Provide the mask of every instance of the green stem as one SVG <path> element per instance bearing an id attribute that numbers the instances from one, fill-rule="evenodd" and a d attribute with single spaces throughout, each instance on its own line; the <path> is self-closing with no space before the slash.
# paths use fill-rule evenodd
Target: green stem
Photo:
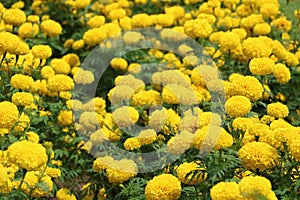
<path id="1" fill-rule="evenodd" d="M 200 199 L 198 192 L 197 186 L 195 184 L 194 189 L 195 187 L 195 192 L 197 200 L 201 200 Z"/>
<path id="2" fill-rule="evenodd" d="M 21 187 L 24 181 L 27 171 L 26 169 L 22 169 L 22 178 L 20 184 L 18 188 L 19 192 L 21 189 Z"/>

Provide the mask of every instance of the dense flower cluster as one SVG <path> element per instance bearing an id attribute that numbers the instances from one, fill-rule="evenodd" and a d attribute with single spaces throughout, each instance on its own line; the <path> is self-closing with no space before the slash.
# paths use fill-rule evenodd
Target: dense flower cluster
<path id="1" fill-rule="evenodd" d="M 298 2 L 288 1 L 286 13 L 282 0 L 207 0 L 162 1 L 156 0 L 57 0 L 45 1 L 36 0 L 32 1 L 7 1 L 0 4 L 0 192 L 4 199 L 36 198 L 47 199 L 145 199 L 149 200 L 204 199 L 220 200 L 297 199 L 299 195 L 300 127 L 299 87 L 300 57 L 299 24 L 300 10 L 293 7 Z"/>

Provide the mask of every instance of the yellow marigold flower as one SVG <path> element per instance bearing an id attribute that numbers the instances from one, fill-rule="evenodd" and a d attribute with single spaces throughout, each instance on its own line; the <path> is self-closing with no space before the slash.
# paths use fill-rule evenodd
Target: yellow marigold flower
<path id="1" fill-rule="evenodd" d="M 87 25 L 91 27 L 92 28 L 98 28 L 104 24 L 105 24 L 105 17 L 101 15 L 97 15 L 92 17 L 87 21 Z"/>
<path id="2" fill-rule="evenodd" d="M 14 3 L 11 5 L 11 8 L 16 9 L 23 9 L 25 5 L 26 4 L 22 1 L 18 1 Z"/>
<path id="3" fill-rule="evenodd" d="M 76 9 L 82 9 L 87 7 L 91 2 L 91 0 L 75 0 L 74 5 Z"/>
<path id="4" fill-rule="evenodd" d="M 195 134 L 193 141 L 193 146 L 194 144 L 195 148 L 200 149 L 203 147 L 208 147 L 216 149 L 221 149 L 226 148 L 232 146 L 233 142 L 233 138 L 226 130 L 222 128 L 217 126 L 212 125 L 210 126 L 206 126 L 196 131 Z"/>
<path id="5" fill-rule="evenodd" d="M 55 58 L 51 60 L 49 65 L 53 68 L 57 75 L 58 74 L 69 74 L 71 70 L 71 67 L 70 66 L 65 60 L 61 59 Z"/>
<path id="6" fill-rule="evenodd" d="M 130 75 L 118 76 L 115 80 L 115 85 L 117 86 L 122 85 L 126 85 L 132 88 L 137 92 L 145 89 L 145 83 L 141 80 L 134 77 L 133 75 L 129 74 Z"/>
<path id="7" fill-rule="evenodd" d="M 275 117 L 273 117 L 269 115 L 265 115 L 261 117 L 260 122 L 268 125 L 269 124 L 275 120 Z"/>
<path id="8" fill-rule="evenodd" d="M 262 85 L 256 77 L 252 76 L 239 76 L 238 78 L 229 80 L 231 81 L 230 94 L 233 95 L 239 95 L 244 96 L 250 99 L 250 101 L 256 101 L 262 98 L 262 95 L 264 90 Z"/>
<path id="9" fill-rule="evenodd" d="M 39 32 L 39 26 L 36 24 L 31 23 L 29 22 L 25 22 L 27 23 L 23 23 L 18 29 L 18 35 L 22 38 L 34 38 Z"/>
<path id="10" fill-rule="evenodd" d="M 70 38 L 66 40 L 63 45 L 65 49 L 66 48 L 71 48 L 74 42 L 74 39 Z M 76 49 L 75 48 L 75 50 L 76 50 Z"/>
<path id="11" fill-rule="evenodd" d="M 35 143 L 24 140 L 23 141 L 19 141 L 14 143 L 8 147 L 7 151 L 7 155 L 10 162 L 16 165 L 29 171 L 33 171 L 38 170 L 45 165 L 48 159 L 48 157 L 46 153 L 46 149 L 40 144 Z"/>
<path id="12" fill-rule="evenodd" d="M 12 101 L 15 105 L 20 106 L 27 106 L 31 105 L 34 101 L 33 96 L 31 93 L 25 92 L 17 92 L 12 95 Z"/>
<path id="13" fill-rule="evenodd" d="M 120 19 L 126 16 L 126 10 L 122 8 L 120 8 L 110 11 L 108 17 L 113 20 Z"/>
<path id="14" fill-rule="evenodd" d="M 80 84 L 84 85 L 91 84 L 94 80 L 94 75 L 91 71 L 80 69 L 73 77 L 76 84 Z"/>
<path id="15" fill-rule="evenodd" d="M 31 191 L 33 197 L 38 198 L 43 197 L 50 193 L 52 191 L 53 187 L 53 183 L 50 176 L 46 175 L 45 174 L 42 178 L 41 176 L 43 175 L 39 172 L 32 171 L 28 172 L 27 172 L 24 179 L 24 183 L 22 185 L 22 191 L 23 191 L 28 195 L 29 195 Z M 33 189 L 33 191 L 30 190 Z"/>
<path id="16" fill-rule="evenodd" d="M 275 61 L 270 58 L 262 57 L 264 58 L 254 58 L 250 61 L 249 66 L 250 72 L 255 75 L 260 75 L 260 76 L 264 75 L 271 74 L 275 66 Z"/>
<path id="17" fill-rule="evenodd" d="M 8 174 L 8 168 L 4 167 L 1 163 L 0 165 L 0 178 L 1 176 L 0 183 L 0 192 L 3 193 L 7 193 L 11 192 L 13 186 L 12 185 L 11 179 L 10 178 Z"/>
<path id="18" fill-rule="evenodd" d="M 263 18 L 261 14 L 252 14 L 248 16 L 241 19 L 240 23 L 241 27 L 247 29 L 251 29 L 257 24 L 262 23 L 264 22 Z"/>
<path id="19" fill-rule="evenodd" d="M 197 185 L 206 180 L 207 176 L 207 174 L 200 170 L 204 170 L 204 168 L 200 168 L 198 164 L 194 162 L 184 162 L 177 167 L 175 171 L 176 171 L 177 176 L 182 183 L 189 185 Z M 192 179 L 193 174 L 197 174 L 193 177 Z M 192 173 L 188 176 L 186 175 L 190 173 Z"/>
<path id="20" fill-rule="evenodd" d="M 39 21 L 40 20 L 38 15 L 28 15 L 27 17 L 27 21 L 33 23 L 38 23 Z"/>
<path id="21" fill-rule="evenodd" d="M 133 45 L 139 42 L 143 37 L 143 36 L 140 32 L 130 31 L 128 32 L 127 32 L 123 35 L 123 39 L 125 43 L 125 44 L 132 45 Z"/>
<path id="22" fill-rule="evenodd" d="M 93 169 L 95 172 L 99 172 L 104 170 L 110 167 L 112 167 L 115 162 L 114 158 L 113 158 L 110 156 L 106 156 L 104 157 L 100 157 L 96 159 L 93 163 Z"/>
<path id="23" fill-rule="evenodd" d="M 91 141 L 93 145 L 97 145 L 103 143 L 104 141 L 109 139 L 109 134 L 105 131 L 102 129 L 98 129 L 96 132 L 92 133 L 90 137 L 90 141 Z"/>
<path id="24" fill-rule="evenodd" d="M 82 110 L 85 111 L 95 111 L 96 113 L 105 115 L 106 113 L 105 109 L 106 105 L 106 103 L 104 99 L 100 97 L 96 97 L 92 99 L 88 102 L 83 105 L 82 106 Z"/>
<path id="25" fill-rule="evenodd" d="M 286 84 L 291 78 L 291 74 L 289 68 L 284 64 L 279 63 L 277 64 L 276 64 L 273 70 L 273 74 L 277 81 L 282 84 Z"/>
<path id="26" fill-rule="evenodd" d="M 257 199 L 266 198 L 272 190 L 272 186 L 270 181 L 266 178 L 261 176 L 247 176 L 242 179 L 239 184 L 239 188 L 240 192 L 244 198 L 255 199 Z"/>
<path id="27" fill-rule="evenodd" d="M 2 101 L 4 102 L 0 102 L 0 128 L 5 128 L 9 129 L 18 121 L 19 113 L 18 109 L 16 105 L 12 103 L 7 101 Z"/>
<path id="28" fill-rule="evenodd" d="M 20 40 L 18 36 L 8 32 L 0 32 L 0 50 L 3 52 L 14 53 L 17 48 L 19 44 Z"/>
<path id="29" fill-rule="evenodd" d="M 108 35 L 107 35 L 105 31 L 104 31 L 100 28 L 92 28 L 94 29 L 90 29 L 84 33 L 83 38 L 84 43 L 88 45 L 89 46 L 94 46 L 99 44 L 106 39 Z M 73 45 L 75 45 L 74 43 Z"/>
<path id="30" fill-rule="evenodd" d="M 272 48 L 261 39 L 259 38 L 250 37 L 243 41 L 242 46 L 244 55 L 249 59 L 265 57 L 269 57 L 270 56 L 272 52 Z"/>
<path id="31" fill-rule="evenodd" d="M 29 127 L 30 123 L 30 119 L 28 115 L 26 115 L 23 111 L 19 118 L 17 125 L 18 126 L 15 126 L 13 130 L 16 131 L 23 132 L 25 128 Z"/>
<path id="32" fill-rule="evenodd" d="M 286 16 L 282 16 L 278 18 L 273 20 L 271 23 L 271 27 L 272 26 L 277 29 L 280 30 L 288 32 L 292 29 L 292 22 L 285 17 Z"/>
<path id="33" fill-rule="evenodd" d="M 40 70 L 42 71 L 40 71 L 43 78 L 45 79 L 49 79 L 49 78 L 54 76 L 55 74 L 55 73 L 54 69 L 50 66 L 45 66 Z"/>
<path id="34" fill-rule="evenodd" d="M 224 32 L 219 41 L 220 46 L 221 50 L 226 51 L 228 51 L 237 47 L 240 43 L 240 38 L 236 33 L 230 32 Z"/>
<path id="35" fill-rule="evenodd" d="M 132 15 L 132 19 L 131 22 L 133 27 L 135 28 L 139 28 L 148 27 L 152 26 L 153 22 L 153 21 L 150 16 L 144 13 L 140 13 L 142 14 L 137 14 L 133 16 Z"/>
<path id="36" fill-rule="evenodd" d="M 154 90 L 149 90 L 145 91 L 143 90 L 135 94 L 133 94 L 131 101 L 132 99 L 132 105 L 135 106 L 147 106 L 149 107 L 153 105 L 161 105 L 162 101 L 160 94 L 160 93 Z"/>
<path id="37" fill-rule="evenodd" d="M 250 135 L 258 136 L 262 136 L 270 133 L 270 130 L 268 125 L 261 123 L 254 123 L 248 130 Z"/>
<path id="38" fill-rule="evenodd" d="M 294 139 L 289 142 L 288 147 L 290 152 L 295 159 L 299 162 L 300 160 L 300 138 L 298 137 Z"/>
<path id="39" fill-rule="evenodd" d="M 182 154 L 192 146 L 193 142 L 194 135 L 191 132 L 187 131 L 184 130 L 170 139 L 167 143 L 167 148 L 170 153 L 174 155 L 180 155 Z"/>
<path id="40" fill-rule="evenodd" d="M 82 102 L 78 100 L 74 99 L 68 99 L 70 100 L 66 101 L 66 105 L 68 109 L 72 109 L 74 111 L 78 111 L 82 109 Z"/>
<path id="41" fill-rule="evenodd" d="M 272 103 L 267 105 L 267 111 L 268 115 L 278 118 L 284 118 L 288 116 L 289 112 L 289 110 L 287 106 L 279 102 L 275 102 L 277 103 Z"/>
<path id="42" fill-rule="evenodd" d="M 124 182 L 136 176 L 138 171 L 138 169 L 136 163 L 132 160 L 127 159 L 124 159 L 120 160 L 115 160 L 113 166 L 111 167 L 109 166 L 106 170 L 106 175 L 108 179 L 109 182 L 115 184 L 119 184 Z"/>
<path id="43" fill-rule="evenodd" d="M 59 178 L 57 177 L 61 176 L 61 171 L 57 168 L 47 167 L 46 170 L 46 174 L 52 178 Z"/>
<path id="44" fill-rule="evenodd" d="M 111 63 L 111 67 L 116 70 L 125 70 L 127 68 L 128 64 L 126 60 L 122 58 L 116 58 L 112 59 Z"/>
<path id="45" fill-rule="evenodd" d="M 241 117 L 245 115 L 250 112 L 251 108 L 251 103 L 249 99 L 247 97 L 243 96 L 233 96 L 226 101 L 225 106 L 226 113 L 230 115 L 230 116 L 234 118 L 237 117 Z"/>
<path id="46" fill-rule="evenodd" d="M 74 83 L 73 79 L 68 76 L 62 74 L 58 74 L 58 75 L 53 76 L 48 79 L 47 82 L 47 87 L 50 91 L 57 92 L 72 90 L 74 87 Z"/>
<path id="47" fill-rule="evenodd" d="M 21 40 L 20 40 L 18 45 L 14 52 L 14 54 L 19 55 L 25 55 L 29 53 L 29 47 L 27 43 Z"/>
<path id="48" fill-rule="evenodd" d="M 96 128 L 100 126 L 100 124 L 97 118 L 97 114 L 94 112 L 84 112 L 80 115 L 79 122 L 80 124 L 84 126 L 84 128 L 89 129 L 87 130 L 92 130 L 92 131 L 96 130 Z"/>
<path id="49" fill-rule="evenodd" d="M 4 14 L 3 19 L 6 24 L 15 25 L 13 26 L 18 26 L 22 24 L 26 21 L 26 16 L 25 12 L 17 8 L 12 8 L 7 10 L 6 10 Z"/>
<path id="50" fill-rule="evenodd" d="M 11 86 L 14 88 L 22 90 L 29 90 L 33 87 L 34 81 L 32 77 L 26 75 L 20 74 L 16 74 L 12 76 L 10 82 Z"/>
<path id="51" fill-rule="evenodd" d="M 139 118 L 139 114 L 137 110 L 133 107 L 129 106 L 123 106 L 119 108 L 115 109 L 112 114 L 113 116 L 113 120 L 121 129 L 121 127 L 125 127 L 132 126 Z"/>
<path id="52" fill-rule="evenodd" d="M 146 186 L 145 191 L 146 200 L 175 200 L 179 199 L 181 192 L 181 184 L 179 180 L 174 176 L 170 174 L 162 174 L 157 176 L 156 176 L 148 182 Z"/>
<path id="53" fill-rule="evenodd" d="M 196 20 L 191 20 L 186 22 L 184 25 L 184 29 L 186 34 L 191 37 L 194 38 L 206 38 L 211 34 L 213 30 L 211 24 L 205 19 L 194 19 Z"/>
<path id="54" fill-rule="evenodd" d="M 181 85 L 173 84 L 169 84 L 165 86 L 164 85 L 162 92 L 162 99 L 165 103 L 170 104 L 174 104 L 193 105 L 198 103 L 198 101 L 196 95 L 193 89 L 191 88 L 187 88 Z"/>
<path id="55" fill-rule="evenodd" d="M 57 121 L 59 126 L 67 126 L 73 123 L 73 113 L 72 111 L 62 110 L 61 110 L 58 115 L 57 117 Z"/>
<path id="56" fill-rule="evenodd" d="M 32 48 L 32 54 L 35 58 L 44 59 L 50 58 L 52 54 L 52 50 L 50 46 L 48 45 L 34 45 Z"/>
<path id="57" fill-rule="evenodd" d="M 132 151 L 136 149 L 139 149 L 142 145 L 139 139 L 137 138 L 129 138 L 125 140 L 124 144 L 123 144 L 125 149 L 128 151 Z"/>
<path id="58" fill-rule="evenodd" d="M 269 18 L 275 16 L 279 13 L 279 5 L 277 5 L 273 3 L 267 3 L 263 4 L 260 8 L 260 12 L 264 18 Z"/>
<path id="59" fill-rule="evenodd" d="M 212 200 L 242 200 L 242 197 L 239 189 L 239 185 L 237 183 L 233 182 L 220 182 L 213 186 L 210 191 L 210 195 Z"/>
<path id="60" fill-rule="evenodd" d="M 268 35 L 271 31 L 271 26 L 267 23 L 258 23 L 260 24 L 256 24 L 253 29 L 253 33 L 256 35 Z"/>
<path id="61" fill-rule="evenodd" d="M 184 17 L 185 13 L 185 11 L 183 7 L 179 6 L 173 6 L 171 7 L 165 7 L 164 10 L 166 14 L 169 14 L 173 16 L 175 20 L 179 18 Z"/>
<path id="62" fill-rule="evenodd" d="M 83 39 L 79 39 L 81 40 L 77 40 L 72 43 L 72 47 L 74 50 L 78 50 L 84 47 L 85 45 L 85 43 Z"/>
<path id="63" fill-rule="evenodd" d="M 284 59 L 286 62 L 288 66 L 297 66 L 299 63 L 299 61 L 295 54 L 291 53 L 292 52 L 285 51 L 284 55 L 285 59 Z"/>
<path id="64" fill-rule="evenodd" d="M 277 165 L 279 160 L 279 156 L 277 153 L 276 149 L 269 145 L 269 144 L 261 142 L 251 142 L 246 144 L 238 151 L 238 155 L 239 157 L 242 161 L 242 165 L 247 169 L 255 171 L 257 169 L 264 171 L 268 169 L 271 169 Z"/>
<path id="65" fill-rule="evenodd" d="M 146 129 L 148 130 L 144 130 L 139 133 L 137 137 L 137 138 L 142 145 L 145 145 L 150 144 L 156 140 L 157 136 L 156 131 L 153 129 Z"/>
<path id="66" fill-rule="evenodd" d="M 74 53 L 69 53 L 65 55 L 61 58 L 65 61 L 73 68 L 73 67 L 77 67 L 80 66 L 81 62 L 80 63 L 80 59 L 78 55 Z"/>
<path id="67" fill-rule="evenodd" d="M 57 22 L 53 20 L 49 19 L 44 21 L 40 24 L 40 25 L 42 32 L 47 36 L 51 37 L 55 37 L 61 34 L 62 33 L 62 29 L 61 25 Z"/>
<path id="68" fill-rule="evenodd" d="M 69 189 L 63 188 L 62 188 L 58 190 L 56 194 L 56 196 L 57 200 L 75 200 L 77 199 L 75 195 L 71 193 Z"/>
<path id="69" fill-rule="evenodd" d="M 30 131 L 31 132 L 26 132 L 27 140 L 35 143 L 39 143 L 39 135 L 37 133 Z"/>
<path id="70" fill-rule="evenodd" d="M 152 83 L 156 85 L 167 86 L 165 85 L 171 84 L 175 84 L 183 86 L 187 88 L 190 87 L 191 81 L 189 77 L 178 70 L 164 70 L 166 71 L 159 72 L 155 72 L 152 76 Z"/>

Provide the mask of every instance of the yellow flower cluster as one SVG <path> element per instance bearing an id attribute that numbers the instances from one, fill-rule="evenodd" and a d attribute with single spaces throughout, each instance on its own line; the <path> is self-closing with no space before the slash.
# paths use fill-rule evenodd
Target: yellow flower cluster
<path id="1" fill-rule="evenodd" d="M 147 183 L 145 190 L 145 195 L 147 200 L 175 200 L 179 199 L 181 192 L 181 184 L 179 180 L 174 176 L 170 174 L 163 174 L 156 176 L 151 180 Z"/>

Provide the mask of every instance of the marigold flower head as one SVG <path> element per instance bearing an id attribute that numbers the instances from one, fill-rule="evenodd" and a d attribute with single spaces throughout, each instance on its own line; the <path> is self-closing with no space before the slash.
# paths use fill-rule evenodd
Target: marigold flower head
<path id="1" fill-rule="evenodd" d="M 90 137 L 90 141 L 91 141 L 93 145 L 97 145 L 102 143 L 106 140 L 108 140 L 109 136 L 109 134 L 107 132 L 102 130 L 103 129 L 98 129 L 96 132 L 92 133 Z"/>
<path id="2" fill-rule="evenodd" d="M 195 134 L 193 141 L 193 145 L 198 149 L 205 148 L 207 147 L 217 149 L 221 149 L 229 147 L 233 144 L 233 138 L 226 130 L 222 128 L 217 126 L 212 125 L 210 126 L 206 126 L 196 131 Z"/>
<path id="3" fill-rule="evenodd" d="M 193 38 L 207 38 L 211 34 L 213 30 L 211 24 L 207 21 L 209 20 L 203 19 L 196 19 L 194 20 L 190 20 L 185 23 L 184 26 L 185 33 L 189 36 Z"/>
<path id="4" fill-rule="evenodd" d="M 233 182 L 220 182 L 213 186 L 210 191 L 210 195 L 212 200 L 241 200 L 242 198 L 242 197 L 239 190 L 239 186 L 237 183 Z"/>
<path id="5" fill-rule="evenodd" d="M 250 112 L 251 108 L 251 103 L 249 99 L 247 97 L 243 96 L 233 96 L 226 101 L 225 106 L 226 113 L 230 115 L 230 116 L 234 118 L 237 117 L 242 117 L 248 113 Z"/>
<path id="6" fill-rule="evenodd" d="M 193 105 L 198 103 L 198 100 L 194 91 L 192 88 L 187 88 L 181 85 L 173 84 L 169 84 L 165 86 L 164 85 L 162 92 L 162 99 L 165 103 L 170 104 L 176 104 L 189 105 Z"/>
<path id="7" fill-rule="evenodd" d="M 4 102 L 0 102 L 0 128 L 4 128 L 9 129 L 17 122 L 19 117 L 19 113 L 18 109 L 16 105 L 12 103 L 7 101 L 2 101 Z"/>
<path id="8" fill-rule="evenodd" d="M 113 164 L 113 166 L 109 166 L 106 170 L 106 175 L 110 183 L 117 184 L 123 183 L 125 181 L 129 180 L 129 179 L 134 177 L 137 175 L 138 169 L 136 164 L 133 160 L 127 159 L 123 159 L 121 160 L 115 160 Z"/>
<path id="9" fill-rule="evenodd" d="M 242 179 L 239 184 L 239 188 L 240 192 L 244 198 L 256 199 L 265 198 L 269 195 L 270 192 L 272 192 L 272 187 L 271 183 L 267 178 L 260 176 L 247 176 Z"/>
<path id="10" fill-rule="evenodd" d="M 194 136 L 191 132 L 184 130 L 170 139 L 167 143 L 167 147 L 168 151 L 169 152 L 174 155 L 180 155 L 182 154 L 192 146 Z"/>
<path id="11" fill-rule="evenodd" d="M 94 29 L 90 29 L 84 33 L 83 38 L 84 43 L 88 45 L 89 46 L 94 46 L 99 44 L 107 38 L 107 36 L 106 32 L 105 32 L 100 28 L 92 28 Z M 76 43 L 72 44 L 75 45 L 75 44 Z"/>
<path id="12" fill-rule="evenodd" d="M 73 77 L 76 84 L 80 84 L 84 85 L 91 84 L 94 80 L 94 75 L 91 71 L 80 69 Z"/>
<path id="13" fill-rule="evenodd" d="M 9 32 L 0 32 L 0 49 L 2 52 L 15 53 L 15 51 L 17 48 L 19 44 L 20 40 L 18 36 L 13 34 Z"/>
<path id="14" fill-rule="evenodd" d="M 118 108 L 112 112 L 114 122 L 121 128 L 122 127 L 127 127 L 133 125 L 139 118 L 139 114 L 137 110 L 133 107 L 129 106 L 123 106 L 119 108 Z"/>
<path id="15" fill-rule="evenodd" d="M 277 29 L 280 30 L 287 32 L 289 32 L 292 28 L 292 22 L 285 17 L 286 16 L 282 16 L 280 17 L 275 19 L 271 22 L 271 26 L 272 26 Z"/>
<path id="16" fill-rule="evenodd" d="M 142 145 L 139 139 L 134 137 L 132 138 L 130 138 L 126 139 L 123 145 L 124 145 L 125 150 L 130 151 L 137 149 L 139 149 Z"/>
<path id="17" fill-rule="evenodd" d="M 289 112 L 289 110 L 287 106 L 279 102 L 275 102 L 277 103 L 272 103 L 267 105 L 267 111 L 268 115 L 278 118 L 284 118 L 288 116 Z"/>
<path id="18" fill-rule="evenodd" d="M 236 48 L 240 43 L 240 39 L 239 35 L 235 34 L 237 33 L 231 32 L 225 32 L 220 38 L 219 42 L 221 50 L 226 51 Z"/>
<path id="19" fill-rule="evenodd" d="M 264 171 L 268 169 L 270 169 L 274 167 L 278 164 L 279 159 L 279 155 L 277 153 L 276 149 L 269 145 L 269 144 L 261 142 L 251 142 L 246 144 L 239 150 L 238 155 L 239 157 L 242 161 L 242 165 L 247 169 L 253 170 L 254 171 L 257 169 Z"/>
<path id="20" fill-rule="evenodd" d="M 26 21 L 26 16 L 25 12 L 20 9 L 16 8 L 13 8 L 6 10 L 3 17 L 4 22 L 7 24 L 18 26 L 22 24 Z"/>
<path id="21" fill-rule="evenodd" d="M 12 183 L 10 178 L 8 174 L 8 169 L 1 164 L 0 165 L 0 177 L 1 175 L 0 184 L 0 192 L 3 193 L 9 193 L 12 189 Z"/>
<path id="22" fill-rule="evenodd" d="M 17 92 L 12 95 L 12 101 L 15 105 L 20 106 L 27 106 L 31 105 L 34 101 L 33 95 L 31 93 L 25 92 Z"/>
<path id="23" fill-rule="evenodd" d="M 62 188 L 57 191 L 56 196 L 57 200 L 76 200 L 76 196 L 69 191 L 71 190 L 64 188 Z"/>
<path id="24" fill-rule="evenodd" d="M 72 111 L 62 110 L 61 110 L 58 115 L 57 117 L 58 125 L 61 126 L 66 126 L 70 125 L 73 121 L 73 113 Z"/>
<path id="25" fill-rule="evenodd" d="M 282 84 L 286 84 L 291 78 L 291 73 L 288 67 L 284 64 L 279 63 L 277 64 L 276 64 L 273 70 L 273 74 L 275 78 L 278 82 Z"/>
<path id="26" fill-rule="evenodd" d="M 145 145 L 150 144 L 156 140 L 157 136 L 156 131 L 153 129 L 148 129 L 141 131 L 138 135 L 137 137 L 139 141 L 142 145 Z"/>
<path id="27" fill-rule="evenodd" d="M 133 16 L 132 17 L 132 21 L 131 19 L 132 25 L 134 28 L 138 28 L 149 27 L 153 25 L 153 21 L 150 16 L 144 13 L 140 13 L 142 14 L 137 14 Z"/>
<path id="28" fill-rule="evenodd" d="M 275 61 L 270 58 L 262 57 L 264 58 L 255 58 L 250 61 L 249 66 L 250 72 L 255 75 L 261 75 L 259 76 L 270 74 L 272 73 L 275 66 Z"/>
<path id="29" fill-rule="evenodd" d="M 105 17 L 101 15 L 97 15 L 92 17 L 87 21 L 87 25 L 91 27 L 92 28 L 98 28 L 104 24 L 105 22 Z"/>
<path id="30" fill-rule="evenodd" d="M 145 190 L 145 195 L 147 200 L 175 200 L 179 199 L 181 192 L 181 185 L 179 180 L 174 176 L 170 174 L 162 174 L 158 176 L 156 176 L 147 183 Z"/>
<path id="31" fill-rule="evenodd" d="M 32 54 L 35 58 L 44 59 L 50 58 L 52 54 L 52 50 L 50 46 L 46 45 L 34 45 L 32 48 Z"/>
<path id="32" fill-rule="evenodd" d="M 62 33 L 62 29 L 61 25 L 57 22 L 53 20 L 49 19 L 44 21 L 40 24 L 40 25 L 42 32 L 46 35 L 50 37 L 55 37 L 61 34 Z"/>
<path id="33" fill-rule="evenodd" d="M 41 74 L 44 79 L 48 79 L 53 76 L 55 75 L 55 73 L 54 69 L 50 66 L 45 66 L 41 69 L 40 73 L 41 71 Z"/>
<path id="34" fill-rule="evenodd" d="M 74 53 L 69 53 L 65 55 L 61 58 L 65 61 L 73 68 L 73 67 L 77 67 L 80 66 L 81 62 L 80 63 L 80 59 L 78 55 Z"/>
<path id="35" fill-rule="evenodd" d="M 31 23 L 29 22 L 25 22 L 27 23 L 23 23 L 18 29 L 18 35 L 22 38 L 34 38 L 39 32 L 39 26 L 36 24 Z"/>
<path id="36" fill-rule="evenodd" d="M 117 86 L 122 85 L 126 85 L 134 89 L 136 93 L 137 92 L 145 89 L 145 83 L 141 80 L 134 77 L 133 75 L 129 74 L 130 75 L 118 76 L 115 80 L 115 85 Z"/>
<path id="37" fill-rule="evenodd" d="M 53 76 L 48 79 L 47 82 L 47 87 L 50 91 L 57 92 L 72 90 L 74 87 L 74 83 L 73 79 L 68 76 L 62 74 L 58 74 L 58 75 Z"/>
<path id="38" fill-rule="evenodd" d="M 29 171 L 31 172 L 27 172 L 25 176 L 24 181 L 25 184 L 22 184 L 22 191 L 23 191 L 28 195 L 31 193 L 33 197 L 38 198 L 43 197 L 50 193 L 52 191 L 53 187 L 53 183 L 50 176 L 46 175 L 43 175 L 39 172 L 35 171 Z M 30 190 L 33 189 L 32 191 Z"/>
<path id="39" fill-rule="evenodd" d="M 24 141 L 19 141 L 14 143 L 8 147 L 7 151 L 7 155 L 10 162 L 18 166 L 27 170 L 28 171 L 34 171 L 38 170 L 45 165 L 48 159 L 48 157 L 46 153 L 46 149 L 40 144 L 34 143 L 29 141 L 23 140 Z"/>
<path id="40" fill-rule="evenodd" d="M 112 59 L 111 63 L 111 67 L 116 70 L 125 70 L 127 68 L 128 64 L 126 60 L 122 58 L 116 58 Z"/>
<path id="41" fill-rule="evenodd" d="M 260 38 L 252 37 L 250 37 L 243 41 L 242 46 L 244 55 L 249 59 L 265 57 L 269 57 L 270 56 L 272 52 L 272 48 L 264 41 Z"/>
<path id="42" fill-rule="evenodd" d="M 62 59 L 55 58 L 51 60 L 49 64 L 54 70 L 56 73 L 57 74 L 69 74 L 71 70 L 71 68 L 69 64 L 64 60 Z"/>
<path id="43" fill-rule="evenodd" d="M 201 170 L 204 170 L 204 168 L 200 168 L 198 164 L 194 162 L 185 162 L 181 164 L 175 169 L 178 179 L 183 183 L 189 185 L 196 185 L 206 180 L 207 176 L 207 174 Z M 193 174 L 197 174 L 193 177 L 192 179 Z M 188 176 L 186 175 L 189 174 Z"/>

